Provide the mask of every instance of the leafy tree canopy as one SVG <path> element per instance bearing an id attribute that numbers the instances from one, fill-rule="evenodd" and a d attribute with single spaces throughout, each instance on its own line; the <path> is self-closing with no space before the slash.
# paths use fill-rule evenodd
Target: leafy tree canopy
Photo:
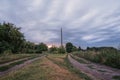
<path id="1" fill-rule="evenodd" d="M 69 43 L 66 43 L 66 51 L 69 53 L 73 51 L 73 44 L 71 42 L 67 42 Z"/>

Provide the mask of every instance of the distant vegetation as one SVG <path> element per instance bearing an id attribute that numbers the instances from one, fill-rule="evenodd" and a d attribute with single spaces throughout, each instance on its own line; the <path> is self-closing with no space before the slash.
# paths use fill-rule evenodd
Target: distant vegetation
<path id="1" fill-rule="evenodd" d="M 59 48 L 54 46 L 49 49 L 48 50 L 48 46 L 44 43 L 34 44 L 36 43 L 31 42 L 26 40 L 23 33 L 20 32 L 21 28 L 17 27 L 13 24 L 12 23 L 8 23 L 4 22 L 5 23 L 1 23 L 0 26 L 0 54 L 6 54 L 15 53 L 13 54 L 20 53 L 40 53 L 48 51 L 48 52 L 53 53 L 65 53 L 66 51 L 64 46 L 59 47 Z"/>
<path id="2" fill-rule="evenodd" d="M 98 47 L 100 48 L 95 47 L 89 48 L 89 46 L 86 50 L 82 50 L 78 52 L 75 52 L 73 53 L 79 57 L 81 57 L 94 62 L 104 64 L 115 68 L 119 68 L 120 70 L 120 54 L 119 50 L 116 49 L 112 47 Z"/>
<path id="3" fill-rule="evenodd" d="M 71 42 L 67 42 L 69 43 L 66 43 L 65 47 L 63 46 L 60 47 L 52 46 L 49 50 L 50 53 L 58 54 L 60 53 L 64 54 L 62 53 L 70 53 L 75 51 L 79 51 L 80 46 L 78 49 L 76 46 L 74 46 Z"/>
<path id="4" fill-rule="evenodd" d="M 25 40 L 23 33 L 20 32 L 20 28 L 16 27 L 15 25 L 10 23 L 5 23 L 5 22 L 2 24 L 0 24 L 0 51 L 1 55 L 3 52 L 4 54 L 11 53 L 42 53 L 43 51 L 47 51 L 48 49 L 46 44 L 42 43 L 41 43 L 37 45 L 36 44 Z"/>

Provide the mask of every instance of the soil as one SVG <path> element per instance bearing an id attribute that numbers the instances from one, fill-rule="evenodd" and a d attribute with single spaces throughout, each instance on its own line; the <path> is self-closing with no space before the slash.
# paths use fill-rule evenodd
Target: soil
<path id="1" fill-rule="evenodd" d="M 112 68 L 107 66 L 94 63 L 93 63 L 89 61 L 87 62 L 89 63 L 85 64 L 79 62 L 74 59 L 69 55 L 68 54 L 68 58 L 71 64 L 77 69 L 81 71 L 89 76 L 93 78 L 93 80 L 114 80 L 113 77 L 116 76 L 120 76 L 120 70 L 118 69 Z M 82 58 L 81 59 L 86 61 L 88 61 Z"/>
<path id="2" fill-rule="evenodd" d="M 52 69 L 51 73 L 49 75 L 49 80 L 83 80 L 81 78 L 76 75 L 72 73 L 68 70 L 59 66 L 58 65 L 54 63 L 50 60 L 46 58 L 44 58 L 44 62 L 45 60 L 44 64 L 42 64 L 45 69 L 48 67 Z M 56 60 L 56 59 L 55 58 L 55 60 Z M 58 59 L 57 58 L 57 60 L 58 60 Z"/>

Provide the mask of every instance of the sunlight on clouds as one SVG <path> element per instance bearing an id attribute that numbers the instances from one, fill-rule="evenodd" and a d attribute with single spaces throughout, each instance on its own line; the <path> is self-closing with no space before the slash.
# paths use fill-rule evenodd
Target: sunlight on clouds
<path id="1" fill-rule="evenodd" d="M 106 37 L 99 36 L 101 35 L 95 35 L 97 36 L 93 35 L 85 35 L 87 36 L 83 36 L 82 39 L 83 40 L 89 43 L 94 43 L 103 41 L 109 39 L 106 35 Z"/>
<path id="2" fill-rule="evenodd" d="M 94 35 L 85 35 L 87 36 L 83 36 L 82 39 L 86 41 L 91 40 L 97 37 Z"/>
<path id="3" fill-rule="evenodd" d="M 89 19 L 93 18 L 95 16 L 97 16 L 95 15 L 99 12 L 96 10 L 90 10 L 88 13 L 81 17 L 81 20 L 86 21 Z"/>
<path id="4" fill-rule="evenodd" d="M 94 43 L 103 41 L 107 39 L 108 38 L 100 38 L 93 40 L 89 41 L 89 43 Z"/>

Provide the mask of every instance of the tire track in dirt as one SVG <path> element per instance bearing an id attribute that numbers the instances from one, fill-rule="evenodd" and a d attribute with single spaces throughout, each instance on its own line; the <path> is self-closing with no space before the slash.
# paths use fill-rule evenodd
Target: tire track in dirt
<path id="1" fill-rule="evenodd" d="M 25 61 L 24 63 L 17 65 L 16 65 L 13 67 L 5 71 L 1 72 L 0 71 L 0 76 L 3 76 L 9 73 L 10 72 L 17 70 L 31 63 L 36 60 L 40 59 L 41 58 L 45 56 L 41 56 L 39 57 Z"/>
<path id="2" fill-rule="evenodd" d="M 52 79 L 53 80 L 84 80 L 72 73 L 68 70 L 56 64 L 52 61 L 49 59 L 45 57 L 46 61 L 44 64 L 45 65 L 47 65 L 47 67 L 51 68 L 53 72 L 50 72 L 53 74 L 49 74 L 50 78 L 50 80 Z"/>
<path id="3" fill-rule="evenodd" d="M 12 63 L 24 60 L 26 60 L 31 57 L 26 57 L 28 58 L 24 58 L 16 60 L 9 62 L 1 64 L 0 63 L 0 67 L 3 66 L 8 65 Z"/>
<path id="4" fill-rule="evenodd" d="M 94 80 L 99 80 L 97 79 L 102 80 L 113 80 L 112 77 L 118 75 L 116 76 L 120 76 L 120 72 L 118 69 L 118 71 L 110 69 L 112 68 L 103 67 L 103 66 L 92 63 L 87 64 L 83 64 L 79 62 L 74 59 L 69 55 L 68 54 L 68 58 L 71 64 L 76 68 L 85 73 L 89 76 L 93 77 Z M 105 72 L 103 71 L 101 70 L 105 70 Z"/>

